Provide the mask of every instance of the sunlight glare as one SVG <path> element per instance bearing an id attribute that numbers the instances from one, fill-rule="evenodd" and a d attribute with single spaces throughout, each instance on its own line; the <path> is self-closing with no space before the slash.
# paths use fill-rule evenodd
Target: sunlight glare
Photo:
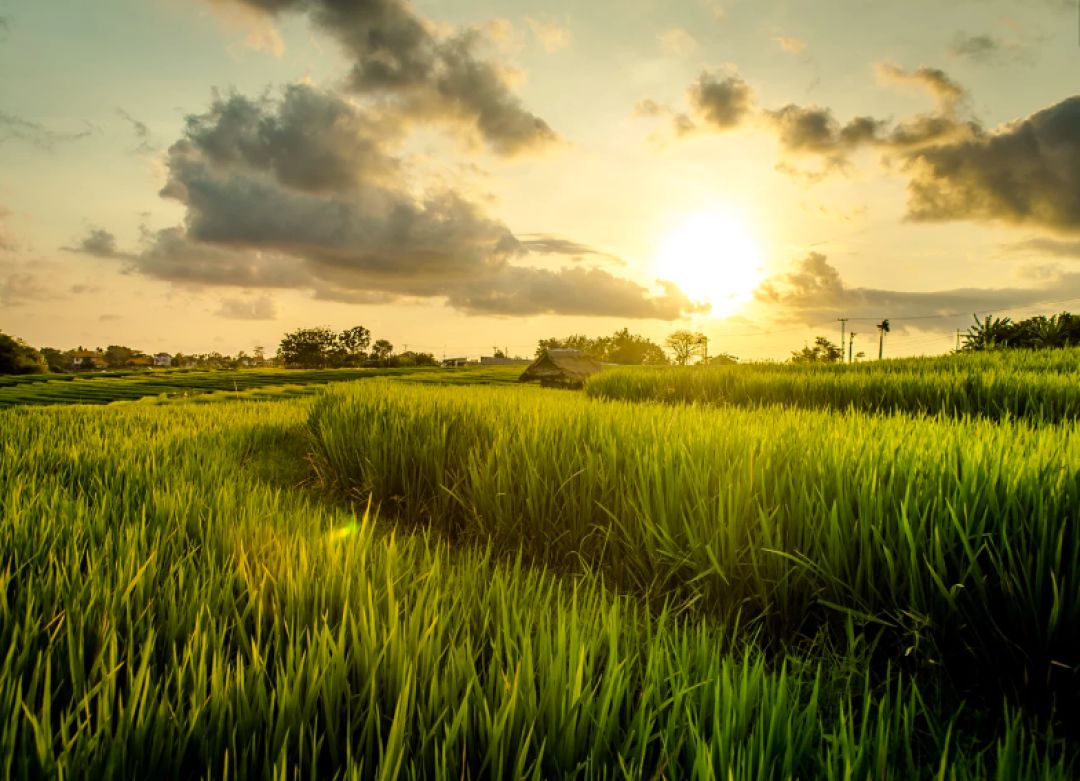
<path id="1" fill-rule="evenodd" d="M 691 300 L 712 305 L 710 317 L 719 318 L 729 316 L 750 299 L 764 276 L 762 253 L 757 240 L 740 220 L 726 212 L 710 212 L 691 216 L 665 238 L 658 255 L 656 271 L 659 278 L 675 283 Z"/>

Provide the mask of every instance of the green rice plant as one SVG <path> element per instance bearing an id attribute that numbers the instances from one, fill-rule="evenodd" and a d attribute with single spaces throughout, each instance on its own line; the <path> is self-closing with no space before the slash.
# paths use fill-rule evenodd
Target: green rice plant
<path id="1" fill-rule="evenodd" d="M 1064 354 L 1052 365 L 1048 355 L 1035 360 L 1030 353 L 952 356 L 938 359 L 913 359 L 857 365 L 744 365 L 709 367 L 635 367 L 610 369 L 590 377 L 585 390 L 591 397 L 635 401 L 656 401 L 756 407 L 775 404 L 808 408 L 855 409 L 868 411 L 982 416 L 994 419 L 1023 418 L 1046 423 L 1080 418 L 1080 350 L 1052 351 Z"/>
<path id="2" fill-rule="evenodd" d="M 361 500 L 369 496 L 407 523 L 437 529 L 454 540 L 479 541 L 569 571 L 601 574 L 612 587 L 662 604 L 675 602 L 722 622 L 751 619 L 785 642 L 826 629 L 840 636 L 849 617 L 883 636 L 882 654 L 906 659 L 911 669 L 943 668 L 963 693 L 980 687 L 993 699 L 1002 693 L 1049 707 L 1055 697 L 1062 708 L 1080 695 L 1080 527 L 1080 439 L 1077 426 L 1033 428 L 1020 423 L 835 414 L 790 409 L 742 410 L 597 403 L 571 395 L 489 389 L 414 389 L 379 382 L 330 390 L 315 401 L 309 425 L 316 443 L 316 467 L 325 483 Z"/>

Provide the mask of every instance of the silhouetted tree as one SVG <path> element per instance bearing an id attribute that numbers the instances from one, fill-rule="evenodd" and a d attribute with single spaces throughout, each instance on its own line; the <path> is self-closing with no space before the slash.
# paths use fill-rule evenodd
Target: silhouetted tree
<path id="1" fill-rule="evenodd" d="M 878 358 L 880 361 L 883 357 L 883 347 L 885 334 L 887 334 L 890 330 L 890 323 L 888 319 L 884 319 L 875 326 L 879 331 L 879 354 Z"/>
<path id="2" fill-rule="evenodd" d="M 824 336 L 819 336 L 815 338 L 813 346 L 805 346 L 801 350 L 792 352 L 791 363 L 834 363 L 843 359 L 843 350 Z"/>

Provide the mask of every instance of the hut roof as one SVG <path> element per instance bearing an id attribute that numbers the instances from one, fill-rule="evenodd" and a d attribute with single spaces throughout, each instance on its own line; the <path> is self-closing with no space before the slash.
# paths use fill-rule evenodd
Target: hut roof
<path id="1" fill-rule="evenodd" d="M 549 349 L 528 367 L 518 380 L 523 382 L 534 380 L 560 381 L 574 383 L 582 383 L 588 376 L 601 370 L 603 365 L 592 357 L 574 349 Z"/>

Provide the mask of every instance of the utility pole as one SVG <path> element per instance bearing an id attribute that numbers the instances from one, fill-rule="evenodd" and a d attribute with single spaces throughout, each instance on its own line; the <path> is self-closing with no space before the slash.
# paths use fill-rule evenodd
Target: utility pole
<path id="1" fill-rule="evenodd" d="M 841 338 L 840 342 L 841 350 L 843 349 L 843 344 L 845 340 L 845 335 L 846 323 L 849 318 L 844 317 L 842 318 L 836 318 L 841 324 Z"/>
<path id="2" fill-rule="evenodd" d="M 853 363 L 853 342 L 857 332 L 851 332 L 849 336 L 848 362 L 849 363 Z"/>
<path id="3" fill-rule="evenodd" d="M 705 334 L 702 337 L 704 355 L 703 358 L 703 364 L 708 366 L 708 338 Z"/>
<path id="4" fill-rule="evenodd" d="M 955 351 L 959 353 L 960 349 L 961 331 L 958 327 L 956 330 L 956 344 Z"/>

